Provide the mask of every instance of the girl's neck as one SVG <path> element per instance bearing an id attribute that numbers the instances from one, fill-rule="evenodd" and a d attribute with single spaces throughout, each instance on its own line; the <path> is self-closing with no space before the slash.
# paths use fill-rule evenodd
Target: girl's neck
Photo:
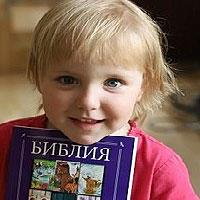
<path id="1" fill-rule="evenodd" d="M 109 135 L 114 136 L 127 136 L 130 129 L 130 125 L 128 122 L 127 124 L 123 126 L 123 127 L 111 134 Z"/>

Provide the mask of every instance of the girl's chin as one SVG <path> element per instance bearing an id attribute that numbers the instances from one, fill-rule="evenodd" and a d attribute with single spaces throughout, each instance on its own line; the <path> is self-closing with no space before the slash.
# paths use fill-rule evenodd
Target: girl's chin
<path id="1" fill-rule="evenodd" d="M 81 136 L 83 137 L 77 137 L 79 138 L 75 137 L 71 136 L 72 137 L 68 136 L 66 136 L 70 138 L 69 139 L 78 144 L 85 145 L 90 145 L 96 143 L 105 137 L 106 136 L 98 137 L 99 138 L 95 137 L 96 138 L 89 136 L 84 136 L 86 137 Z"/>

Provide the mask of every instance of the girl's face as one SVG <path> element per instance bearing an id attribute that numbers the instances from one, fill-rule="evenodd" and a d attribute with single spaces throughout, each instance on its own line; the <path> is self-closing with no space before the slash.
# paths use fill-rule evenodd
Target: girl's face
<path id="1" fill-rule="evenodd" d="M 143 73 L 136 69 L 138 67 L 132 67 L 97 65 L 93 65 L 83 66 L 79 64 L 75 65 L 57 66 L 48 69 L 40 83 L 40 91 L 42 95 L 44 108 L 49 121 L 47 126 L 50 128 L 55 128 L 60 130 L 73 141 L 82 144 L 89 144 L 97 142 L 105 136 L 109 135 L 126 126 L 132 115 L 136 102 L 139 101 L 142 94 L 141 88 L 143 79 Z"/>

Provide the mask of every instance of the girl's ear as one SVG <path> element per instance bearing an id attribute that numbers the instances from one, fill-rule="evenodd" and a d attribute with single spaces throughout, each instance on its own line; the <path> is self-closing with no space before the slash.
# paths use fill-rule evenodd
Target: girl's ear
<path id="1" fill-rule="evenodd" d="M 38 85 L 37 87 L 37 91 L 38 91 L 41 96 L 42 94 L 42 92 L 40 87 Z"/>
<path id="2" fill-rule="evenodd" d="M 143 89 L 141 89 L 137 97 L 136 102 L 139 102 L 141 99 L 143 95 Z"/>
<path id="3" fill-rule="evenodd" d="M 140 90 L 137 97 L 136 102 L 137 103 L 139 103 L 143 95 L 145 88 L 145 75 L 143 71 L 143 78 Z"/>
<path id="4" fill-rule="evenodd" d="M 42 94 L 40 86 L 38 86 L 37 89 L 38 90 L 40 94 Z"/>
<path id="5" fill-rule="evenodd" d="M 144 73 L 143 75 L 143 79 L 140 90 L 137 97 L 136 101 L 137 103 L 140 102 L 141 99 L 143 95 L 145 87 L 144 84 L 145 86 L 144 81 Z"/>
<path id="6" fill-rule="evenodd" d="M 40 94 L 42 94 L 41 85 L 41 80 L 39 80 L 36 86 L 38 91 L 39 91 Z"/>

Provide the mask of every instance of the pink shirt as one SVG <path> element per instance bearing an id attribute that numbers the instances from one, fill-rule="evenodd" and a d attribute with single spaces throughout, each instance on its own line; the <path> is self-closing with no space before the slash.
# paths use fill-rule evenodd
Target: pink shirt
<path id="1" fill-rule="evenodd" d="M 187 169 L 184 164 L 180 157 L 176 154 L 170 149 L 153 138 L 147 135 L 139 129 L 137 127 L 135 123 L 133 122 L 130 129 L 129 134 L 138 137 L 138 146 L 137 153 L 134 176 L 134 180 L 131 200 L 197 200 L 199 199 L 193 190 L 190 182 Z M 0 125 L 0 200 L 5 200 L 5 190 L 7 171 L 7 163 L 10 143 L 12 135 L 12 127 L 15 125 L 20 125 L 34 127 L 44 128 L 46 124 L 46 118 L 44 114 L 42 116 L 18 120 L 6 123 Z"/>

